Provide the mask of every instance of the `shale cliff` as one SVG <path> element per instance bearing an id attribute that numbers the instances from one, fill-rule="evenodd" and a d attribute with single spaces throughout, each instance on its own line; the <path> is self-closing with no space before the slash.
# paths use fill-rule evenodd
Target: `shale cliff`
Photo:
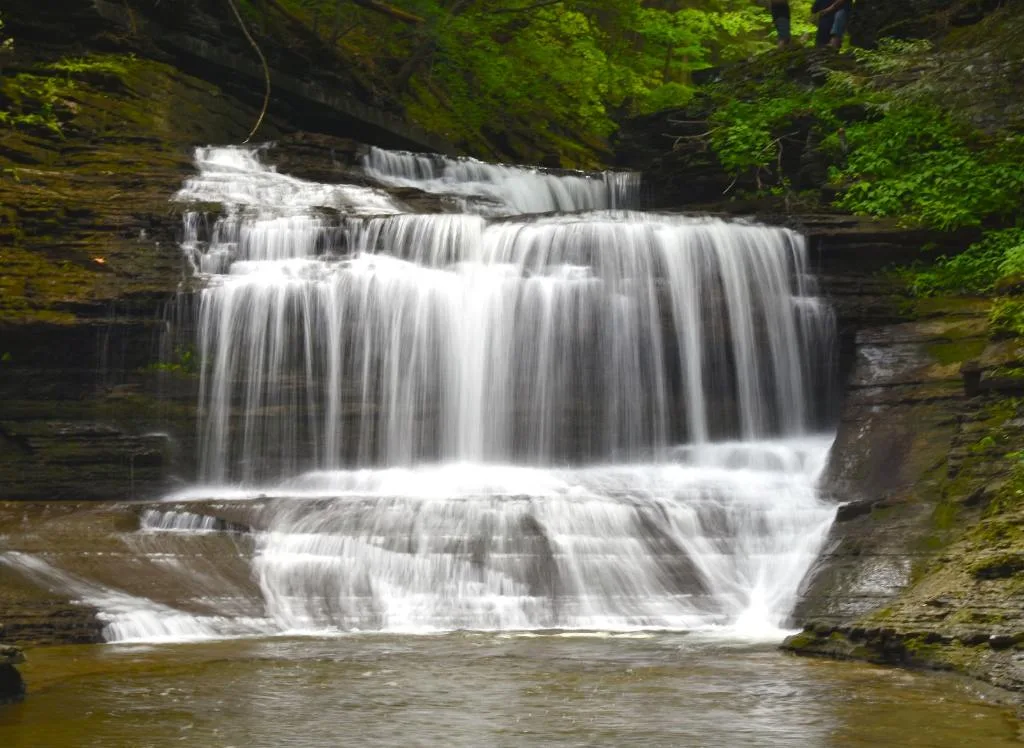
<path id="1" fill-rule="evenodd" d="M 44 5 L 16 2 L 5 4 L 6 33 L 16 39 L 15 54 L 4 56 L 0 106 L 6 119 L 0 134 L 0 495 L 6 499 L 111 499 L 153 496 L 169 488 L 177 475 L 191 475 L 195 386 L 189 346 L 168 339 L 163 333 L 189 278 L 179 246 L 182 213 L 170 200 L 190 171 L 196 144 L 241 142 L 258 116 L 262 74 L 225 4 L 195 3 L 172 11 L 171 4 L 64 0 Z M 307 46 L 306 56 L 289 55 L 285 45 L 268 47 L 274 82 L 274 99 L 258 137 L 279 143 L 274 156 L 292 171 L 314 169 L 322 180 L 353 165 L 360 155 L 352 134 L 366 144 L 450 151 L 448 146 L 398 118 L 393 102 L 374 97 L 364 82 L 333 65 L 312 69 L 318 58 Z M 331 134 L 320 137 L 299 134 L 301 127 Z"/>

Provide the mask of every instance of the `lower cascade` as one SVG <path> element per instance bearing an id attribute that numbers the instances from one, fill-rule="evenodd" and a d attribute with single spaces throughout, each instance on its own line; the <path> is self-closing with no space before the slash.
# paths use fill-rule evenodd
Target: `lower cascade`
<path id="1" fill-rule="evenodd" d="M 199 370 L 199 481 L 142 512 L 139 529 L 122 535 L 136 574 L 121 574 L 97 561 L 82 575 L 42 559 L 9 552 L 0 560 L 100 608 L 111 642 L 282 634 L 472 630 L 705 631 L 745 638 L 777 638 L 827 535 L 836 510 L 815 488 L 830 451 L 834 345 L 832 311 L 816 294 L 801 235 L 783 228 L 639 211 L 636 175 L 552 172 L 372 149 L 358 185 L 322 185 L 275 173 L 256 149 L 206 148 L 197 150 L 197 172 L 175 199 L 223 205 L 224 213 L 210 226 L 196 213 L 186 217 L 183 247 L 200 284 L 194 323 Z M 414 214 L 389 194 L 388 185 L 437 194 L 452 213 Z"/>

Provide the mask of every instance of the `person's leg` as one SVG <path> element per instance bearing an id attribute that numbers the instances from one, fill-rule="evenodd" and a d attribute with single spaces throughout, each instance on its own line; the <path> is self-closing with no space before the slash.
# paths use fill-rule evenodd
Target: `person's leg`
<path id="1" fill-rule="evenodd" d="M 770 7 L 774 25 L 778 35 L 778 42 L 780 47 L 788 46 L 791 40 L 790 8 L 788 2 L 773 2 Z"/>
<path id="2" fill-rule="evenodd" d="M 830 43 L 834 48 L 839 49 L 842 45 L 842 41 L 846 28 L 849 15 L 849 8 L 845 6 L 835 12 L 832 26 L 830 30 Z"/>
<path id="3" fill-rule="evenodd" d="M 816 47 L 825 47 L 830 43 L 832 26 L 834 21 L 834 12 L 832 13 L 821 13 L 818 18 L 818 23 L 816 37 Z"/>

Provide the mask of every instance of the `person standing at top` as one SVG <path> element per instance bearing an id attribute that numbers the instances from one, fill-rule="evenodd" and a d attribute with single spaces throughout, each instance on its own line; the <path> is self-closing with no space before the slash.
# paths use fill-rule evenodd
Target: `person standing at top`
<path id="1" fill-rule="evenodd" d="M 841 48 L 842 40 L 848 21 L 851 4 L 851 0 L 815 0 L 811 11 L 818 14 L 816 45 L 820 47 L 830 46 L 836 49 Z"/>
<path id="2" fill-rule="evenodd" d="M 773 22 L 778 35 L 778 45 L 780 49 L 788 47 L 791 41 L 791 32 L 790 9 L 788 0 L 769 0 L 769 6 Z"/>

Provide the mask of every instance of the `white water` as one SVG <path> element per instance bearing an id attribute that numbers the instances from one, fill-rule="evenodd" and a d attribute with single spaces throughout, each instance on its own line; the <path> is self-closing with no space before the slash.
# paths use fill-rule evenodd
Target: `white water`
<path id="1" fill-rule="evenodd" d="M 276 633 L 427 632 L 457 629 L 623 631 L 653 629 L 708 631 L 752 639 L 778 637 L 835 515 L 815 489 L 832 437 L 820 434 L 833 348 L 831 311 L 813 293 L 802 237 L 785 229 L 622 210 L 638 191 L 633 175 L 569 175 L 373 150 L 366 171 L 383 182 L 458 196 L 463 213 L 413 216 L 379 190 L 319 185 L 273 173 L 248 149 L 199 149 L 198 168 L 177 199 L 224 203 L 225 213 L 208 232 L 197 217 L 187 219 L 184 249 L 204 283 L 198 311 L 200 484 L 169 499 L 234 501 L 252 524 L 251 601 L 264 615 L 229 614 L 230 584 L 207 573 L 199 605 L 211 614 L 187 615 L 125 592 L 73 580 L 63 585 L 106 612 L 110 640 Z M 180 581 L 197 575 L 194 558 L 180 544 L 225 526 L 198 510 L 144 514 L 145 551 L 177 554 L 165 567 Z M 343 212 L 341 221 L 320 214 L 321 206 Z"/>
<path id="2" fill-rule="evenodd" d="M 450 159 L 432 155 L 387 151 L 373 147 L 366 159 L 366 173 L 384 184 L 401 187 L 413 187 L 431 193 L 454 196 L 462 210 L 491 215 L 510 215 L 564 211 L 585 211 L 631 207 L 639 196 L 639 177 L 636 173 L 617 172 L 557 174 L 539 169 L 481 162 L 473 159 Z"/>

